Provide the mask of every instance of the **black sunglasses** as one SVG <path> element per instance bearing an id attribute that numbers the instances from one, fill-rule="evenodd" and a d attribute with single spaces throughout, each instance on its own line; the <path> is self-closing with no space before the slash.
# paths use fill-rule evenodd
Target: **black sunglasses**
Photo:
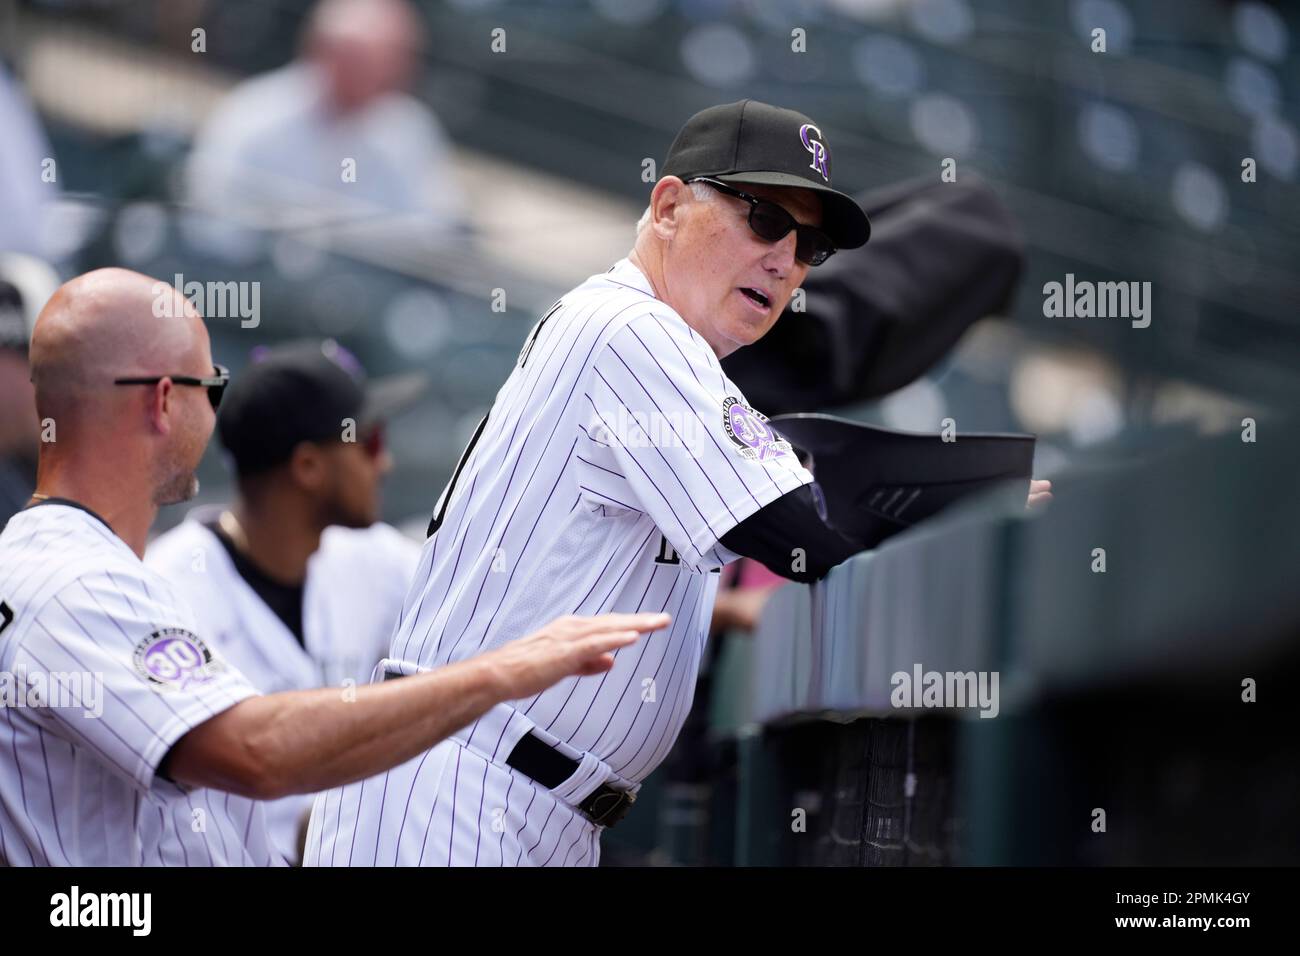
<path id="1" fill-rule="evenodd" d="M 817 266 L 825 262 L 837 249 L 826 233 L 815 227 L 798 223 L 791 214 L 778 204 L 739 190 L 719 181 L 705 177 L 697 177 L 687 182 L 703 182 L 721 193 L 741 199 L 750 204 L 748 223 L 753 232 L 766 241 L 774 243 L 781 240 L 793 229 L 796 233 L 796 259 L 810 266 Z"/>
<path id="2" fill-rule="evenodd" d="M 113 382 L 117 385 L 153 385 L 168 377 L 175 385 L 204 387 L 208 388 L 208 397 L 214 412 L 219 406 L 225 389 L 230 379 L 230 373 L 224 366 L 214 365 L 215 376 L 203 378 L 183 375 L 177 375 L 117 378 Z"/>

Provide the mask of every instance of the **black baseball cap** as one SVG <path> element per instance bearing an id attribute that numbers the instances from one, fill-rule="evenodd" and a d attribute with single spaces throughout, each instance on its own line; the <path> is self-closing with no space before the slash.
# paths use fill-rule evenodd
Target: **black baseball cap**
<path id="1" fill-rule="evenodd" d="M 346 418 L 355 421 L 359 429 L 389 418 L 411 406 L 429 384 L 424 373 L 412 372 L 368 381 L 359 360 L 334 340 L 298 342 L 255 350 L 248 367 L 232 379 L 223 398 L 217 420 L 219 440 L 232 457 L 239 475 L 257 474 L 288 460 L 297 444 L 341 438 Z"/>
<path id="2" fill-rule="evenodd" d="M 704 109 L 690 118 L 675 137 L 660 172 L 686 180 L 704 176 L 727 182 L 806 188 L 819 193 L 823 204 L 823 230 L 839 248 L 857 248 L 868 241 L 871 226 L 865 213 L 851 197 L 831 187 L 831 148 L 817 125 L 803 113 L 748 99 Z"/>

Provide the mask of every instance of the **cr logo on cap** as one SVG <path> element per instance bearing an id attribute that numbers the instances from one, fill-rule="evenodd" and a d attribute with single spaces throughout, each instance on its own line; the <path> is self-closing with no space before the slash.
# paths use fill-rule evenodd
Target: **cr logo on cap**
<path id="1" fill-rule="evenodd" d="M 814 124 L 803 124 L 800 128 L 800 138 L 803 145 L 813 156 L 813 160 L 809 167 L 817 171 L 829 184 L 828 155 L 825 145 L 821 140 L 822 133 Z M 810 139 L 810 132 L 816 135 L 816 139 Z"/>

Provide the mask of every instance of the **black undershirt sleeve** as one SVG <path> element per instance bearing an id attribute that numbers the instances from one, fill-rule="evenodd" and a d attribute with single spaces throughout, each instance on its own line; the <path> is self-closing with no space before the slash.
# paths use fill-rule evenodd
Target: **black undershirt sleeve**
<path id="1" fill-rule="evenodd" d="M 721 544 L 733 552 L 758 561 L 780 576 L 805 583 L 820 579 L 833 567 L 866 548 L 828 525 L 821 516 L 813 485 L 803 485 L 770 503 L 739 523 L 719 539 Z M 797 563 L 795 549 L 802 549 L 804 561 Z"/>

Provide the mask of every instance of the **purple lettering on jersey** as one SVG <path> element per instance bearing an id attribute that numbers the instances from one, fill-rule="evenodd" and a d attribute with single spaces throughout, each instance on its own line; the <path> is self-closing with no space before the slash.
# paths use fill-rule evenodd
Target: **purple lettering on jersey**
<path id="1" fill-rule="evenodd" d="M 225 666 L 220 660 L 214 660 L 210 651 L 201 639 L 189 631 L 178 628 L 167 628 L 156 631 L 136 645 L 133 661 L 138 672 L 157 690 L 185 689 L 191 685 L 209 683 Z"/>
<path id="2" fill-rule="evenodd" d="M 765 461 L 792 453 L 792 447 L 771 428 L 766 417 L 735 397 L 727 397 L 723 403 L 723 422 L 725 431 L 743 458 L 750 460 Z"/>

